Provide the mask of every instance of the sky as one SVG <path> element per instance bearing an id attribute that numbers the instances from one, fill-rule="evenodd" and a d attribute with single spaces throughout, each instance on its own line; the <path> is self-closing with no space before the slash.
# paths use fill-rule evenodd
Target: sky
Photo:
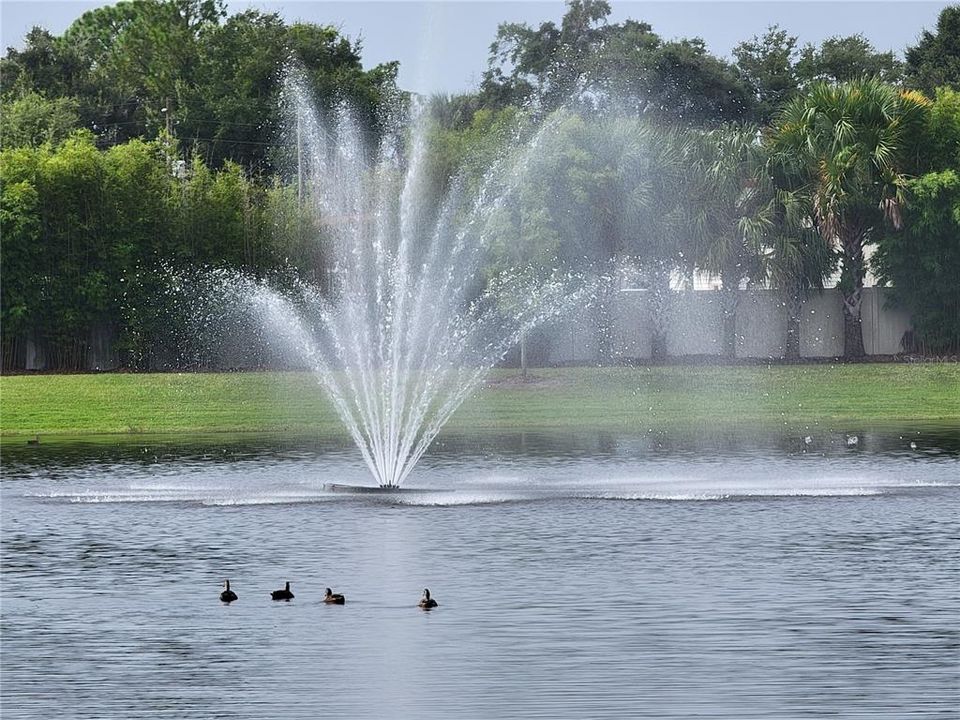
<path id="1" fill-rule="evenodd" d="M 322 2 L 315 0 L 251 1 L 227 0 L 230 15 L 251 7 L 279 14 L 289 22 L 299 20 L 338 27 L 349 38 L 362 40 L 364 65 L 368 68 L 393 59 L 401 62 L 399 81 L 402 88 L 422 93 L 469 91 L 477 86 L 486 67 L 489 46 L 501 22 L 524 22 L 535 26 L 549 19 L 559 23 L 565 8 L 564 1 L 463 1 L 411 2 L 396 0 Z M 817 43 L 830 36 L 862 33 L 880 50 L 893 50 L 901 54 L 906 46 L 915 44 L 923 29 L 935 30 L 938 13 L 951 3 L 901 0 L 896 2 L 808 0 L 804 2 L 760 1 L 683 0 L 648 2 L 611 0 L 613 23 L 629 18 L 646 21 L 664 38 L 702 37 L 715 55 L 729 56 L 734 45 L 762 32 L 775 23 L 799 38 L 800 44 Z M 114 3 L 91 0 L 0 0 L 0 39 L 3 47 L 21 47 L 24 34 L 38 24 L 59 35 L 86 10 Z"/>

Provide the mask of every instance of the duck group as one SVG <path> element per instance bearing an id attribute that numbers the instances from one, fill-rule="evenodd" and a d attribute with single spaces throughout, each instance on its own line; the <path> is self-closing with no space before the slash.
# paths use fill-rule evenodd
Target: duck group
<path id="1" fill-rule="evenodd" d="M 271 591 L 270 596 L 273 601 L 289 601 L 294 599 L 290 581 L 286 581 L 284 588 Z M 238 595 L 231 588 L 229 578 L 223 582 L 223 590 L 220 594 L 220 601 L 226 604 L 230 604 L 238 599 Z M 345 605 L 345 596 L 340 593 L 335 593 L 328 586 L 322 599 L 325 604 Z M 423 594 L 417 606 L 423 610 L 431 610 L 439 605 L 431 596 L 429 589 L 424 589 Z"/>

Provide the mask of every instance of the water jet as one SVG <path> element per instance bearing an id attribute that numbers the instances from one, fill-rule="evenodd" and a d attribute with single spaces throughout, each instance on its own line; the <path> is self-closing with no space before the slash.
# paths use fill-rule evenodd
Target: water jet
<path id="1" fill-rule="evenodd" d="M 398 109 L 382 139 L 373 148 L 346 106 L 321 120 L 303 83 L 292 78 L 287 84 L 286 104 L 296 131 L 298 187 L 306 207 L 318 217 L 329 262 L 323 273 L 324 287 L 300 282 L 293 291 L 281 290 L 264 281 L 231 274 L 219 275 L 216 294 L 236 300 L 273 342 L 292 352 L 314 372 L 379 487 L 396 492 L 449 418 L 478 387 L 497 362 L 530 330 L 576 303 L 583 285 L 557 271 L 539 271 L 526 266 L 505 268 L 491 278 L 485 270 L 492 244 L 503 237 L 503 214 L 509 211 L 544 133 L 510 144 L 473 191 L 464 180 L 451 179 L 447 190 L 438 190 L 429 169 L 428 121 L 422 108 Z M 326 486 L 334 492 L 364 492 L 334 483 Z"/>

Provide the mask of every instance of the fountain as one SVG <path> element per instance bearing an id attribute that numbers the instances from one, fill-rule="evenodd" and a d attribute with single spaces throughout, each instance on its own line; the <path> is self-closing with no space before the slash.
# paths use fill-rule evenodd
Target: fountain
<path id="1" fill-rule="evenodd" d="M 301 82 L 289 81 L 287 96 L 296 142 L 302 200 L 317 212 L 333 257 L 324 289 L 302 284 L 292 293 L 251 278 L 231 276 L 220 291 L 243 303 L 270 339 L 284 343 L 312 368 L 380 488 L 398 489 L 449 418 L 523 335 L 576 301 L 584 286 L 567 276 L 520 267 L 486 278 L 482 267 L 492 242 L 503 230 L 502 216 L 509 208 L 545 131 L 504 153 L 471 193 L 462 179 L 453 179 L 445 193 L 433 190 L 428 165 L 426 112 L 414 107 L 411 122 L 392 122 L 377 148 L 370 148 L 348 109 L 341 107 L 329 122 L 322 122 Z"/>

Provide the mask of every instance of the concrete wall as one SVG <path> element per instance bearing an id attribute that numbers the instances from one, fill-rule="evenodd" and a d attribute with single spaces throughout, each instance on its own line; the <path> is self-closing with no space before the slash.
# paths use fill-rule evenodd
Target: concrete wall
<path id="1" fill-rule="evenodd" d="M 580 316 L 553 323 L 541 329 L 548 341 L 547 364 L 552 365 L 564 364 L 577 365 L 587 365 L 596 362 L 598 350 L 596 326 L 589 313 L 584 316 Z"/>
<path id="2" fill-rule="evenodd" d="M 619 294 L 614 312 L 615 341 L 614 346 L 618 355 L 627 358 L 649 358 L 651 353 L 651 342 L 654 330 L 654 324 L 650 305 L 646 297 L 647 293 L 640 291 L 627 291 Z"/>
<path id="3" fill-rule="evenodd" d="M 787 308 L 783 299 L 776 293 L 762 291 L 746 291 L 741 294 L 737 311 L 737 339 L 736 354 L 741 357 L 783 357 L 787 328 Z M 803 351 L 801 334 L 801 352 Z"/>
<path id="4" fill-rule="evenodd" d="M 722 350 L 723 311 L 718 290 L 676 292 L 667 303 L 663 325 L 666 330 L 668 354 L 675 357 L 695 355 L 720 355 Z M 779 358 L 783 356 L 787 324 L 787 307 L 778 292 L 765 290 L 741 291 L 737 311 L 737 356 L 745 358 Z M 802 357 L 834 357 L 843 355 L 843 310 L 841 293 L 835 288 L 811 295 L 801 306 L 800 349 Z M 614 349 L 616 361 L 648 360 L 651 353 L 651 340 L 655 326 L 649 295 L 642 291 L 626 291 L 618 294 L 614 314 Z M 577 315 L 545 327 L 543 331 L 547 339 L 547 363 L 558 365 L 589 364 L 598 361 L 597 323 L 592 310 L 587 308 Z M 894 354 L 899 352 L 902 335 L 911 327 L 909 315 L 901 310 L 885 308 L 885 288 L 870 287 L 864 290 L 862 310 L 864 343 L 867 354 Z"/>
<path id="5" fill-rule="evenodd" d="M 870 287 L 864 290 L 862 310 L 862 320 L 865 349 L 868 354 L 894 354 L 902 351 L 901 340 L 905 332 L 913 328 L 909 314 L 905 310 L 884 307 L 887 300 L 887 291 L 883 288 Z"/>
<path id="6" fill-rule="evenodd" d="M 664 326 L 667 330 L 667 354 L 671 356 L 702 355 L 713 355 L 721 353 L 722 322 L 723 314 L 720 299 L 720 293 L 715 291 L 690 291 L 678 293 L 673 297 L 668 310 L 669 322 Z"/>
<path id="7" fill-rule="evenodd" d="M 843 355 L 843 309 L 842 296 L 839 291 L 833 289 L 812 294 L 803 304 L 800 316 L 800 341 L 801 357 L 827 357 Z"/>

